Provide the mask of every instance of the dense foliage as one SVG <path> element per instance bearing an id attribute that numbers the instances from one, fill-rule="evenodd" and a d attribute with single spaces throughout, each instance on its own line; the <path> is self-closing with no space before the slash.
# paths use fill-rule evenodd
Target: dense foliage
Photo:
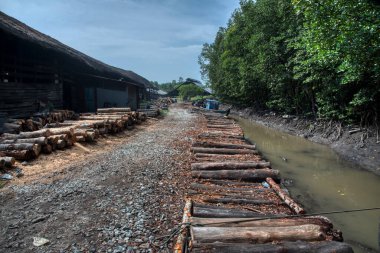
<path id="1" fill-rule="evenodd" d="M 295 114 L 350 121 L 371 123 L 378 120 L 377 116 L 380 112 L 380 34 L 380 8 L 378 4 L 369 0 L 257 0 L 242 0 L 239 8 L 233 14 L 226 28 L 220 28 L 212 44 L 204 44 L 199 60 L 202 75 L 205 80 L 222 100 L 242 106 L 253 106 L 259 109 L 268 109 Z"/>
<path id="2" fill-rule="evenodd" d="M 200 87 L 194 84 L 186 84 L 182 85 L 178 88 L 179 92 L 179 96 L 184 100 L 189 100 L 194 97 L 197 96 L 203 95 L 204 94 L 204 90 Z"/>

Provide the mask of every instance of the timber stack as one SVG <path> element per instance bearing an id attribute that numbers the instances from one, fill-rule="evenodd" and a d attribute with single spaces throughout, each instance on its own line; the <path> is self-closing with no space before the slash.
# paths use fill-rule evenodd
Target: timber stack
<path id="1" fill-rule="evenodd" d="M 40 153 L 49 154 L 56 150 L 62 150 L 70 147 L 74 145 L 81 146 L 78 142 L 93 142 L 102 135 L 118 133 L 126 129 L 131 130 L 135 124 L 139 124 L 147 119 L 146 113 L 131 111 L 131 108 L 99 108 L 96 113 L 87 113 L 81 114 L 73 119 L 74 113 L 69 111 L 57 111 L 44 118 L 43 127 L 37 130 L 27 131 L 23 131 L 16 133 L 3 133 L 0 137 L 0 160 L 2 156 L 9 156 L 21 161 L 30 160 L 38 157 Z"/>
<path id="2" fill-rule="evenodd" d="M 339 252 L 344 253 L 353 252 L 350 246 L 342 242 L 343 238 L 341 232 L 333 228 L 333 224 L 328 218 L 321 216 L 307 216 L 304 209 L 289 196 L 286 189 L 281 186 L 281 179 L 279 171 L 271 168 L 270 163 L 262 158 L 254 145 L 245 140 L 242 129 L 234 120 L 217 113 L 207 112 L 203 113 L 207 122 L 206 131 L 198 135 L 192 146 L 193 158 L 191 169 L 193 180 L 188 191 L 183 216 L 181 233 L 178 237 L 174 247 L 174 252 L 263 252 L 267 253 L 288 252 Z"/>

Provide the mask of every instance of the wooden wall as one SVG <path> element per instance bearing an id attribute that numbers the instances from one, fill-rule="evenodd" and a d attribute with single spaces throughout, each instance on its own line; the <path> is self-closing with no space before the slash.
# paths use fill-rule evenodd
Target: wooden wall
<path id="1" fill-rule="evenodd" d="M 21 83 L 9 83 L 0 82 L 0 113 L 8 113 L 8 117 L 19 117 L 28 116 L 40 110 L 44 105 L 48 106 L 49 102 L 54 108 L 62 108 L 63 104 L 63 100 L 62 95 L 63 92 L 61 83 L 53 84 Z"/>

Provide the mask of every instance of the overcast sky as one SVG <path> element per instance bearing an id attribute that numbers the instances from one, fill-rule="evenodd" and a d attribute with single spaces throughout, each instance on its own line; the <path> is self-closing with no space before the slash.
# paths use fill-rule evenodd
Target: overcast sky
<path id="1" fill-rule="evenodd" d="M 219 27 L 226 25 L 231 14 L 239 5 L 239 0 L 0 0 L 0 10 L 36 29 L 74 48 L 108 64 L 133 71 L 152 81 L 165 82 L 170 81 L 179 77 L 200 79 L 199 67 L 197 61 L 203 43 L 212 42 Z"/>

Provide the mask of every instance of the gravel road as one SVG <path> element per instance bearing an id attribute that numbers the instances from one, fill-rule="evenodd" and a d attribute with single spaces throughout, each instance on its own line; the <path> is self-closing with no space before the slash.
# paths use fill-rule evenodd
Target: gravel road
<path id="1" fill-rule="evenodd" d="M 0 252 L 164 252 L 171 248 L 171 242 L 165 243 L 168 234 L 174 229 L 181 220 L 185 190 L 190 178 L 189 169 L 190 156 L 189 149 L 192 137 L 196 132 L 197 117 L 178 105 L 173 107 L 165 118 L 142 131 L 138 131 L 125 142 L 110 150 L 82 161 L 68 161 L 64 168 L 48 176 L 51 180 L 36 180 L 22 184 L 12 184 L 0 190 L 0 233 Z M 50 240 L 47 244 L 38 247 L 33 245 L 33 237 L 40 237 Z"/>

